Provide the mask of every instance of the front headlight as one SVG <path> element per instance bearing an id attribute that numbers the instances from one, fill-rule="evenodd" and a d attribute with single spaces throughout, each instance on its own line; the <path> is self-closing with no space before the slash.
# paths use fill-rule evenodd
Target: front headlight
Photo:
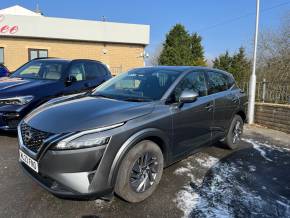
<path id="1" fill-rule="evenodd" d="M 56 150 L 68 150 L 86 148 L 99 146 L 106 145 L 109 143 L 111 137 L 103 137 L 97 136 L 97 132 L 98 133 L 102 131 L 108 130 L 122 126 L 125 123 L 121 123 L 113 125 L 99 128 L 91 130 L 80 132 L 70 136 L 64 139 L 59 142 L 51 149 Z"/>
<path id="2" fill-rule="evenodd" d="M 74 149 L 87 148 L 92 147 L 105 145 L 109 143 L 110 139 L 110 137 L 106 137 L 96 138 L 95 139 L 94 134 L 90 134 L 92 135 L 87 135 L 68 142 L 62 141 L 57 144 L 54 148 L 54 149 L 61 150 L 70 150 Z"/>
<path id="3" fill-rule="evenodd" d="M 16 97 L 4 98 L 0 99 L 0 106 L 1 104 L 4 105 L 24 105 L 32 101 L 34 97 L 32 96 L 20 96 Z"/>

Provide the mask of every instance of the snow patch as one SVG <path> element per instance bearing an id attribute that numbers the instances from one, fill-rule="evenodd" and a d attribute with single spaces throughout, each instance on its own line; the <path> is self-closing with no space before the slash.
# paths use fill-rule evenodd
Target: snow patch
<path id="1" fill-rule="evenodd" d="M 177 193 L 175 201 L 177 203 L 177 207 L 183 211 L 185 218 L 190 216 L 195 217 L 235 217 L 234 209 L 229 206 L 232 205 L 232 200 L 239 196 L 236 203 L 249 206 L 255 205 L 257 213 L 261 213 L 263 210 L 263 206 L 264 202 L 262 201 L 261 197 L 252 192 L 245 187 L 241 185 L 239 180 L 234 176 L 239 172 L 238 167 L 234 164 L 222 163 L 212 169 L 214 173 L 212 178 L 209 180 L 204 182 L 203 186 L 197 189 L 188 185 L 184 187 L 184 189 Z"/>
<path id="2" fill-rule="evenodd" d="M 181 167 L 177 169 L 174 171 L 175 176 L 176 175 L 183 175 L 188 173 L 192 171 L 191 170 L 185 167 Z"/>
<path id="3" fill-rule="evenodd" d="M 276 146 L 278 145 L 269 144 L 269 142 L 268 141 L 262 142 L 256 140 L 250 139 L 242 138 L 242 140 L 252 144 L 255 144 L 259 146 L 260 147 L 265 147 L 272 150 L 276 150 L 282 152 L 286 151 L 290 151 L 290 148 L 286 147 Z M 286 146 L 288 146 L 287 144 Z"/>
<path id="4" fill-rule="evenodd" d="M 255 172 L 256 170 L 256 166 L 251 165 L 249 166 L 248 167 L 250 172 Z"/>
<path id="5" fill-rule="evenodd" d="M 218 164 L 219 159 L 216 158 L 211 156 L 208 156 L 203 158 L 199 157 L 198 156 L 195 160 L 199 163 L 200 166 L 210 169 L 209 168 L 213 167 L 217 162 Z"/>
<path id="6" fill-rule="evenodd" d="M 204 179 L 197 176 L 196 175 L 196 170 L 202 168 L 206 171 L 214 166 L 214 165 L 220 160 L 216 158 L 208 155 L 204 153 L 199 153 L 187 159 L 186 165 L 179 168 L 174 171 L 175 176 L 176 175 L 180 175 L 189 177 L 191 181 L 191 183 L 193 183 L 197 186 L 201 186 Z"/>
<path id="7" fill-rule="evenodd" d="M 186 162 L 186 166 L 181 167 L 175 170 L 174 173 L 176 175 L 185 175 L 189 177 L 190 177 L 190 182 L 196 187 L 201 187 L 201 186 L 203 182 L 203 178 L 197 178 L 195 175 L 197 168 L 203 168 L 206 172 L 211 168 L 218 163 L 219 159 L 203 153 L 199 153 L 194 156 L 188 161 Z M 176 199 L 175 197 L 174 201 L 177 205 L 178 208 L 183 211 L 184 215 L 184 217 L 189 217 L 193 207 L 200 202 L 200 196 L 194 191 L 192 187 L 188 184 L 189 185 L 184 186 L 184 188 L 176 194 Z"/>
<path id="8" fill-rule="evenodd" d="M 96 200 L 95 201 L 95 205 L 98 207 L 103 208 L 106 204 L 106 202 L 104 200 L 98 199 Z"/>
<path id="9" fill-rule="evenodd" d="M 260 152 L 260 155 L 265 159 L 272 162 L 273 160 L 269 158 L 266 156 L 266 152 L 262 147 L 260 143 L 256 143 L 258 142 L 251 139 L 247 139 L 243 138 L 242 140 L 253 145 L 253 148 L 259 152 Z"/>
<path id="10" fill-rule="evenodd" d="M 191 160 L 191 162 L 197 162 L 200 167 L 209 169 L 211 168 L 212 173 L 203 180 L 200 186 L 193 185 L 192 183 L 185 185 L 176 195 L 174 201 L 179 209 L 183 211 L 184 217 L 235 217 L 243 212 L 246 217 L 249 211 L 257 217 L 267 214 L 276 215 L 274 214 L 290 215 L 290 201 L 281 197 L 276 198 L 276 204 L 270 199 L 264 199 L 256 190 L 249 187 L 247 182 L 253 175 L 252 173 L 257 171 L 257 167 L 254 165 L 247 165 L 249 170 L 241 170 L 246 163 L 243 161 L 238 161 L 231 163 L 224 162 L 218 163 L 218 159 L 209 155 L 201 154 Z M 268 156 L 272 150 L 285 151 L 285 150 L 289 151 L 290 149 L 280 147 L 266 143 L 244 138 L 242 140 L 253 145 L 253 148 L 258 151 L 261 156 L 268 161 L 274 161 Z M 175 171 L 175 174 L 180 175 L 192 176 L 192 182 L 196 183 L 195 173 L 194 172 L 198 167 L 187 162 L 186 166 L 180 168 Z M 267 191 L 267 187 L 263 186 L 260 189 Z M 239 205 L 236 207 L 233 205 Z"/>
<path id="11" fill-rule="evenodd" d="M 185 218 L 189 217 L 190 214 L 192 210 L 192 206 L 193 208 L 197 203 L 199 200 L 199 195 L 193 191 L 193 189 L 188 185 L 184 187 L 184 189 L 178 192 L 175 200 L 174 201 L 177 205 L 177 207 L 183 211 L 184 215 L 183 217 Z"/>
<path id="12" fill-rule="evenodd" d="M 181 167 L 175 170 L 174 173 L 175 175 L 179 175 L 184 176 L 184 175 L 190 178 L 191 182 L 192 182 L 197 185 L 203 184 L 202 183 L 202 179 L 198 178 L 194 175 L 195 170 L 193 166 L 188 162 L 187 161 L 187 166 L 185 167 Z"/>

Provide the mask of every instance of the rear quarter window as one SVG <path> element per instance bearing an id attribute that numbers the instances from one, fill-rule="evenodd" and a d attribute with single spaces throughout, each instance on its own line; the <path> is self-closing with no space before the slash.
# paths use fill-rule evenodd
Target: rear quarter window
<path id="1" fill-rule="evenodd" d="M 101 76 L 106 77 L 110 75 L 109 71 L 102 65 L 100 64 L 98 64 L 99 71 Z"/>

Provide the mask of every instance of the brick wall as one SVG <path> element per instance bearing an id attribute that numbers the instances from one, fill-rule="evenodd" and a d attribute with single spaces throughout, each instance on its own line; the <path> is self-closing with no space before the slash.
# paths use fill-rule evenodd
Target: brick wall
<path id="1" fill-rule="evenodd" d="M 4 47 L 4 63 L 10 71 L 13 71 L 28 61 L 28 48 L 43 49 L 48 49 L 48 57 L 57 57 L 70 59 L 85 58 L 98 60 L 103 62 L 113 68 L 122 68 L 122 71 L 126 71 L 131 68 L 143 66 L 143 58 L 139 55 L 144 52 L 144 45 L 122 44 L 91 42 L 70 41 L 62 40 L 39 39 L 19 38 L 0 37 L 0 47 Z"/>
<path id="2" fill-rule="evenodd" d="M 256 103 L 255 106 L 255 123 L 274 129 L 282 131 L 288 133 L 290 133 L 290 105 L 275 104 L 265 103 Z"/>

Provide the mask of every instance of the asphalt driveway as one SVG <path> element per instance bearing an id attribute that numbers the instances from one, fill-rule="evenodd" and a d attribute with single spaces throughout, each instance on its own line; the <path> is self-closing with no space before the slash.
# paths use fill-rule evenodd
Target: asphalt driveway
<path id="1" fill-rule="evenodd" d="M 17 162 L 18 157 L 17 140 L 14 135 L 0 134 L 0 217 L 140 217 L 263 217 L 290 217 L 290 135 L 279 132 L 258 127 L 247 127 L 239 149 L 235 151 L 230 151 L 218 145 L 208 148 L 166 169 L 157 191 L 147 201 L 137 204 L 129 204 L 115 197 L 110 203 L 99 200 L 91 201 L 73 201 L 58 199 L 41 188 L 29 178 L 21 172 Z"/>

